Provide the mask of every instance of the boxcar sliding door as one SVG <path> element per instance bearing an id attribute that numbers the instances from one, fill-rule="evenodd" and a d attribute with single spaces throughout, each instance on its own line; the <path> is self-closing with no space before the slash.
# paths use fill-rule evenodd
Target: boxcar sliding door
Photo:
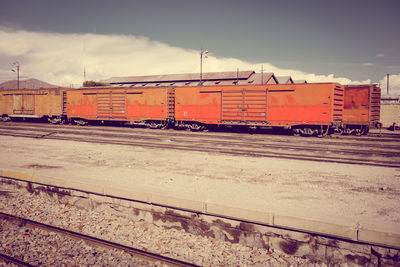
<path id="1" fill-rule="evenodd" d="M 34 113 L 34 108 L 35 96 L 32 94 L 17 94 L 13 95 L 13 97 L 14 102 L 13 109 L 13 114 L 28 115 L 33 115 Z"/>
<path id="2" fill-rule="evenodd" d="M 244 88 L 239 90 L 222 90 L 222 121 L 231 122 L 261 122 L 266 121 L 267 117 L 267 94 L 266 89 L 249 89 Z"/>
<path id="3" fill-rule="evenodd" d="M 117 119 L 121 119 L 126 118 L 126 92 L 118 92 L 107 91 L 103 92 L 97 92 L 97 118 Z"/>

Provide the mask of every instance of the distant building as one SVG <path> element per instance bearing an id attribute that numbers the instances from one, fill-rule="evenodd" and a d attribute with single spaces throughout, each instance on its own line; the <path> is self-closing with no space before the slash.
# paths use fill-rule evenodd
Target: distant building
<path id="1" fill-rule="evenodd" d="M 300 84 L 307 83 L 307 81 L 305 80 L 294 80 L 295 85 L 296 84 Z"/>
<path id="2" fill-rule="evenodd" d="M 107 80 L 103 80 L 102 82 L 121 87 L 151 87 L 174 86 L 197 86 L 201 85 L 205 86 L 216 85 L 236 85 L 259 84 L 277 84 L 278 80 L 273 73 L 257 73 L 254 71 L 240 71 L 236 72 L 219 72 L 203 73 L 201 81 L 199 73 L 183 74 L 152 75 L 146 76 L 113 77 Z"/>
<path id="3" fill-rule="evenodd" d="M 381 104 L 393 104 L 400 103 L 400 97 L 381 97 Z"/>
<path id="4" fill-rule="evenodd" d="M 380 121 L 383 125 L 383 127 L 390 127 L 395 125 L 400 126 L 400 97 L 392 97 L 384 96 L 386 97 L 381 97 L 381 106 L 380 117 Z"/>
<path id="5" fill-rule="evenodd" d="M 275 77 L 277 78 L 279 84 L 294 84 L 294 82 L 290 76 L 279 76 Z"/>

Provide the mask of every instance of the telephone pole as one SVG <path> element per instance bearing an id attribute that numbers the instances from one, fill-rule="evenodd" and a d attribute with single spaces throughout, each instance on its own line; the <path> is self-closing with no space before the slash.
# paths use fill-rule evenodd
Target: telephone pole
<path id="1" fill-rule="evenodd" d="M 389 95 L 389 74 L 387 74 L 387 95 Z"/>
<path id="2" fill-rule="evenodd" d="M 203 50 L 201 47 L 200 56 L 200 85 L 202 85 L 202 71 L 203 57 L 206 58 L 207 58 L 208 51 L 207 50 Z"/>
<path id="3" fill-rule="evenodd" d="M 12 71 L 17 73 L 17 90 L 19 90 L 19 78 L 20 66 L 18 61 L 17 61 L 13 63 L 13 66 L 17 69 L 12 69 Z"/>

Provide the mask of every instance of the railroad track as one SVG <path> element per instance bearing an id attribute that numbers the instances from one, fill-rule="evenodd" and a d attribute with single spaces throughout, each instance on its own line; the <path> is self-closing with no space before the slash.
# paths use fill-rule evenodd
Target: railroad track
<path id="1" fill-rule="evenodd" d="M 279 142 L 298 142 L 298 141 L 316 144 L 333 144 L 344 143 L 348 144 L 372 142 L 378 141 L 382 143 L 400 142 L 400 134 L 382 133 L 370 133 L 365 136 L 339 135 L 334 134 L 323 138 L 295 137 L 290 135 L 278 134 L 269 134 L 228 132 L 224 131 L 197 132 L 193 132 L 181 130 L 162 130 L 142 128 L 121 127 L 99 126 L 82 126 L 63 124 L 59 124 L 55 125 L 46 123 L 28 123 L 0 122 L 0 128 L 5 128 L 26 130 L 33 129 L 39 129 L 52 131 L 61 130 L 80 130 L 84 129 L 98 132 L 139 135 L 144 136 L 144 135 L 157 137 L 161 136 L 188 137 L 211 138 L 221 140 L 225 140 L 228 138 L 231 140 L 258 140 L 263 141 L 267 140 Z"/>
<path id="2" fill-rule="evenodd" d="M 120 127 L 94 126 L 58 125 L 53 125 L 45 123 L 24 123 L 0 122 L 0 128 L 11 129 L 29 130 L 31 129 L 36 130 L 40 129 L 43 131 L 59 131 L 66 130 L 71 131 L 75 130 L 77 131 L 88 130 L 103 133 L 129 134 L 143 139 L 145 135 L 148 138 L 165 138 L 166 136 L 190 138 L 211 138 L 215 140 L 238 140 L 242 141 L 246 140 L 257 141 L 285 142 L 296 143 L 301 142 L 311 144 L 316 144 L 331 145 L 344 144 L 352 146 L 359 146 L 359 144 L 374 143 L 391 143 L 396 142 L 400 143 L 400 134 L 380 133 L 371 133 L 367 136 L 356 136 L 334 135 L 328 136 L 324 138 L 295 137 L 290 135 L 272 134 L 257 134 L 215 131 L 216 132 L 196 132 L 173 130 L 163 130 L 140 128 Z"/>
<path id="3" fill-rule="evenodd" d="M 12 134 L 12 131 L 30 131 L 37 132 L 37 138 L 44 138 L 50 135 L 57 134 L 81 135 L 85 130 L 90 131 L 90 135 L 93 136 L 107 138 L 130 138 L 138 140 L 144 140 L 158 142 L 162 142 L 166 140 L 181 143 L 193 142 L 212 143 L 218 142 L 219 144 L 235 146 L 268 147 L 278 149 L 282 148 L 314 151 L 315 150 L 321 150 L 322 145 L 324 150 L 329 146 L 346 145 L 346 149 L 337 149 L 333 152 L 337 153 L 350 151 L 351 153 L 350 147 L 357 148 L 357 152 L 360 151 L 360 143 L 350 142 L 346 142 L 335 140 L 328 140 L 324 142 L 303 139 L 301 142 L 307 145 L 298 145 L 298 140 L 294 137 L 276 140 L 266 139 L 261 139 L 257 137 L 247 136 L 247 138 L 238 138 L 235 136 L 229 136 L 209 135 L 185 134 L 187 135 L 164 134 L 149 132 L 123 132 L 99 130 L 91 128 L 81 129 L 68 129 L 48 128 L 26 127 L 22 128 L 18 127 L 8 127 L 3 130 Z M 369 142 L 362 143 L 362 147 L 385 149 L 389 150 L 392 149 L 389 153 L 396 152 L 400 145 L 386 144 L 376 144 L 376 138 L 375 143 Z M 400 137 L 397 141 L 400 143 Z M 311 144 L 315 147 L 310 147 Z"/>
<path id="4" fill-rule="evenodd" d="M 310 138 L 283 137 L 275 138 L 267 138 L 263 136 L 246 135 L 246 136 L 234 134 L 232 136 L 211 134 L 193 133 L 185 133 L 174 131 L 120 131 L 114 128 L 109 129 L 88 127 L 84 128 L 78 127 L 44 127 L 40 125 L 29 126 L 1 125 L 0 135 L 5 135 L 18 137 L 52 139 L 59 140 L 134 146 L 163 149 L 171 149 L 239 155 L 261 157 L 270 157 L 292 159 L 367 165 L 387 167 L 400 167 L 400 139 L 387 143 L 379 143 L 367 141 L 352 142 L 346 139 L 336 140 L 325 140 Z"/>
<path id="5" fill-rule="evenodd" d="M 138 249 L 124 245 L 75 232 L 46 224 L 30 220 L 6 213 L 0 212 L 0 220 L 11 220 L 19 222 L 19 225 L 27 226 L 31 228 L 38 228 L 50 232 L 54 232 L 63 235 L 67 236 L 74 239 L 82 240 L 88 244 L 105 248 L 110 249 L 115 249 L 119 250 L 124 253 L 129 253 L 139 258 L 152 263 L 160 262 L 169 266 L 197 266 L 197 265 L 150 252 Z M 34 266 L 30 264 L 10 255 L 0 254 L 0 258 L 8 262 L 11 262 L 19 266 Z"/>

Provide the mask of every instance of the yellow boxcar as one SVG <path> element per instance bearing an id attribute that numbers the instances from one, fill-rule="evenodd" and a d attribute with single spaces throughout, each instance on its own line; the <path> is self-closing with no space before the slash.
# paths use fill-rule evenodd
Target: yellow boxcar
<path id="1" fill-rule="evenodd" d="M 65 89 L 61 88 L 51 88 L 49 89 L 39 89 L 31 90 L 33 89 L 10 90 L 0 91 L 0 115 L 3 119 L 14 118 L 48 118 L 52 123 L 60 122 L 65 112 L 64 106 L 65 98 Z"/>

